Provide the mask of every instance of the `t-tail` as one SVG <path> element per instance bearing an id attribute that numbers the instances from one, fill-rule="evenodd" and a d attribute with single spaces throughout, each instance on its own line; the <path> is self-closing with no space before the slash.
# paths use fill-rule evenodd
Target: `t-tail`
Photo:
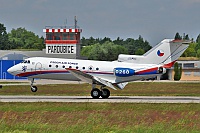
<path id="1" fill-rule="evenodd" d="M 179 40 L 165 39 L 162 41 L 157 45 L 143 55 L 142 56 L 136 55 L 130 55 L 120 54 L 118 57 L 118 61 L 122 62 L 126 62 L 144 64 L 158 64 L 162 65 L 166 68 L 169 68 L 173 66 L 176 61 L 183 53 L 188 47 L 190 42 L 192 41 L 184 40 Z"/>

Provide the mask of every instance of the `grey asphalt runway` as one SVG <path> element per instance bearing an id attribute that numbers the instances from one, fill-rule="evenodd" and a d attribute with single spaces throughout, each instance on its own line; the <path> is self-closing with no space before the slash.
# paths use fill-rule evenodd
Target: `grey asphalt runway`
<path id="1" fill-rule="evenodd" d="M 200 103 L 200 97 L 190 97 L 172 96 L 132 96 L 110 96 L 109 99 L 93 99 L 89 96 L 0 96 L 0 102 L 73 102 L 77 103 L 86 102 L 90 102 L 94 103 L 95 102 L 100 103 L 98 102 L 113 103 Z"/>

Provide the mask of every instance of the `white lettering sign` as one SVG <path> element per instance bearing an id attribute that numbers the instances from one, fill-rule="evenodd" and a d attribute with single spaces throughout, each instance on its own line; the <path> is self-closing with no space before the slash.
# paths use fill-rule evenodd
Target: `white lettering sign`
<path id="1" fill-rule="evenodd" d="M 56 45 L 50 44 L 52 45 L 46 45 L 46 54 L 76 54 L 76 45 L 68 45 L 70 44 L 66 45 L 61 44 L 63 45 Z"/>

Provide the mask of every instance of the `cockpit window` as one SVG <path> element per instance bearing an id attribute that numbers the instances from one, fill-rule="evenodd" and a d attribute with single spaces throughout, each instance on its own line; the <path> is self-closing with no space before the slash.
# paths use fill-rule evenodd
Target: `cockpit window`
<path id="1" fill-rule="evenodd" d="M 30 64 L 30 60 L 24 60 L 20 63 L 25 63 Z"/>

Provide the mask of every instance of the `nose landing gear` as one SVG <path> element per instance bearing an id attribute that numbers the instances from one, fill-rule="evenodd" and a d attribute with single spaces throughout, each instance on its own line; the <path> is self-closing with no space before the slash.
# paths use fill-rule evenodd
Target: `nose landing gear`
<path id="1" fill-rule="evenodd" d="M 34 81 L 34 77 L 32 80 L 31 78 L 31 91 L 33 92 L 37 92 L 37 86 L 33 86 Z"/>

